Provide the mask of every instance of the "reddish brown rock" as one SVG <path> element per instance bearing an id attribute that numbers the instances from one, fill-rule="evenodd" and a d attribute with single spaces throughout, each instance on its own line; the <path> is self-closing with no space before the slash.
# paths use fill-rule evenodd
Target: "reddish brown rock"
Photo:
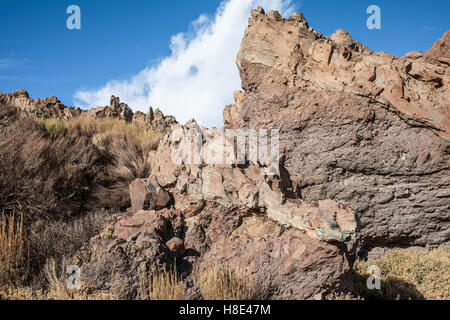
<path id="1" fill-rule="evenodd" d="M 221 207 L 208 207 L 199 215 L 197 225 L 203 225 L 203 229 L 196 229 L 196 235 L 189 233 L 190 241 L 195 239 L 195 246 L 202 248 L 202 238 L 208 249 L 196 262 L 197 266 L 201 268 L 211 265 L 218 265 L 231 268 L 238 268 L 253 279 L 264 299 L 311 299 L 318 294 L 328 294 L 334 291 L 348 290 L 352 288 L 351 268 L 345 254 L 345 246 L 338 246 L 319 241 L 311 238 L 301 231 L 295 228 L 285 229 L 278 224 L 262 216 L 250 215 L 244 211 L 232 212 Z"/>
<path id="2" fill-rule="evenodd" d="M 299 14 L 287 19 L 280 19 L 276 14 L 266 15 L 262 10 L 254 10 L 237 59 L 243 90 L 235 94 L 237 104 L 224 108 L 225 128 L 280 129 L 280 146 L 283 151 L 284 164 L 296 190 L 302 200 L 311 203 L 327 199 L 332 199 L 349 207 L 356 212 L 359 225 L 354 249 L 377 246 L 430 245 L 450 243 L 450 197 L 438 197 L 441 191 L 450 188 L 450 156 L 449 152 L 450 126 L 450 62 L 445 56 L 448 33 L 426 54 L 415 51 L 400 58 L 386 53 L 374 52 L 356 41 L 344 30 L 339 30 L 329 38 L 308 27 L 306 20 Z"/>
<path id="3" fill-rule="evenodd" d="M 167 191 L 160 187 L 155 179 L 150 178 L 148 179 L 137 179 L 129 185 L 130 193 L 131 207 L 131 211 L 133 214 L 141 210 L 158 210 L 166 207 L 170 200 L 170 196 Z"/>
<path id="4" fill-rule="evenodd" d="M 427 54 L 434 56 L 437 58 L 443 58 L 450 59 L 450 30 L 443 35 L 443 37 L 433 44 L 431 48 L 427 51 Z"/>
<path id="5" fill-rule="evenodd" d="M 152 232 L 155 230 L 163 234 L 167 232 L 168 229 L 167 220 L 158 215 L 157 215 L 155 211 L 148 211 L 140 210 L 135 214 L 131 217 L 122 219 L 117 222 L 114 228 L 113 236 L 122 239 L 126 239 L 135 235 L 139 233 Z"/>
<path id="6" fill-rule="evenodd" d="M 177 237 L 175 237 L 165 243 L 171 253 L 177 258 L 181 258 L 185 252 L 185 248 L 184 245 L 183 240 Z"/>

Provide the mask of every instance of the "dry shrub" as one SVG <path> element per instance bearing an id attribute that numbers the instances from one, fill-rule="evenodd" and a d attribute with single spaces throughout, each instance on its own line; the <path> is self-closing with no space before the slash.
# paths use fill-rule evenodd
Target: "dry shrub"
<path id="1" fill-rule="evenodd" d="M 13 214 L 8 219 L 3 213 L 0 222 L 0 287 L 7 287 L 17 285 L 20 281 L 24 271 L 25 263 L 25 248 L 23 232 L 23 222 L 22 217 L 17 220 Z"/>
<path id="2" fill-rule="evenodd" d="M 0 300 L 18 300 L 22 301 L 29 300 L 41 300 L 45 299 L 45 296 L 40 289 L 38 292 L 29 287 L 7 287 L 9 288 L 4 288 L 3 291 L 0 287 Z"/>
<path id="3" fill-rule="evenodd" d="M 25 224 L 40 217 L 46 217 L 74 215 L 84 211 L 102 208 L 123 208 L 129 205 L 128 185 L 133 179 L 147 177 L 149 173 L 148 157 L 149 151 L 156 148 L 162 135 L 149 131 L 143 124 L 130 124 L 117 119 L 103 119 L 82 117 L 66 121 L 54 119 L 37 120 L 32 116 L 21 113 L 13 107 L 0 106 L 0 179 L 0 208 L 10 212 L 16 209 L 24 214 Z"/>
<path id="4" fill-rule="evenodd" d="M 157 133 L 150 130 L 143 123 L 128 123 L 122 120 L 110 118 L 77 117 L 66 122 L 68 130 L 73 131 L 79 131 L 82 136 L 92 137 L 100 133 L 114 132 L 119 133 L 121 132 L 127 135 L 132 136 L 141 142 L 148 140 L 154 139 L 160 140 L 163 136 L 159 133 Z"/>
<path id="5" fill-rule="evenodd" d="M 84 215 L 67 221 L 61 220 L 46 220 L 42 219 L 32 224 L 29 228 L 27 240 L 29 244 L 30 251 L 29 258 L 31 266 L 36 277 L 34 281 L 43 282 L 43 275 L 38 276 L 39 271 L 49 258 L 60 260 L 66 257 L 70 257 L 93 237 L 101 232 L 111 213 L 106 211 L 99 211 L 101 212 L 89 213 Z"/>
<path id="6" fill-rule="evenodd" d="M 59 265 L 57 264 L 55 259 L 50 259 L 45 266 L 45 273 L 48 283 L 48 289 L 43 299 L 50 300 L 117 300 L 117 296 L 111 292 L 99 291 L 90 292 L 84 288 L 84 284 L 80 284 L 81 288 L 79 289 L 69 289 L 67 286 L 67 275 L 66 271 L 69 265 L 66 259 L 62 259 Z"/>
<path id="7" fill-rule="evenodd" d="M 68 265 L 67 260 L 64 259 L 58 264 L 55 259 L 49 259 L 44 268 L 48 286 L 47 290 L 35 290 L 30 287 L 25 287 L 9 288 L 5 290 L 0 290 L 0 300 L 117 300 L 117 297 L 113 293 L 102 291 L 88 292 L 82 288 L 79 290 L 67 288 L 67 276 L 66 272 Z"/>
<path id="8" fill-rule="evenodd" d="M 436 249 L 432 249 L 426 252 L 422 252 L 412 249 L 405 250 L 399 249 L 395 249 L 388 251 L 382 259 L 371 261 L 356 261 L 354 268 L 355 287 L 358 294 L 364 297 L 370 298 L 394 300 L 395 299 L 417 299 L 446 300 L 450 299 L 450 248 L 442 246 Z M 381 290 L 368 290 L 366 284 L 368 277 L 367 270 L 370 265 L 375 265 L 381 268 Z"/>
<path id="9" fill-rule="evenodd" d="M 175 268 L 168 271 L 165 269 L 159 269 L 152 272 L 150 276 L 146 275 L 145 271 L 141 271 L 140 280 L 140 295 L 142 300 L 184 300 L 184 290 L 183 283 Z"/>
<path id="10" fill-rule="evenodd" d="M 105 207 L 112 207 L 112 204 L 120 204 L 121 208 L 129 205 L 129 183 L 137 178 L 147 178 L 150 172 L 150 168 L 148 156 L 150 151 L 156 149 L 161 138 L 161 135 L 148 130 L 145 126 L 137 124 L 128 124 L 123 121 L 112 119 L 101 119 L 91 120 L 77 120 L 77 127 L 80 131 L 92 136 L 93 143 L 106 161 L 101 175 L 98 176 L 101 182 L 97 184 L 93 194 L 95 198 L 95 204 Z M 87 128 L 81 125 L 86 124 Z"/>
<path id="11" fill-rule="evenodd" d="M 8 212 L 18 211 L 24 214 L 24 224 L 28 225 L 30 221 L 44 217 L 72 215 L 77 213 L 84 209 L 89 195 L 89 186 L 95 178 L 99 169 L 95 167 L 100 159 L 100 154 L 87 138 L 68 134 L 53 140 L 46 138 L 34 119 L 25 116 L 12 123 L 7 127 L 0 130 L 0 192 L 0 204 L 4 210 Z"/>
<path id="12" fill-rule="evenodd" d="M 216 266 L 209 266 L 196 272 L 199 287 L 204 300 L 250 300 L 255 299 L 256 295 L 253 277 L 248 275 L 240 269 L 236 268 L 231 268 L 223 269 Z"/>

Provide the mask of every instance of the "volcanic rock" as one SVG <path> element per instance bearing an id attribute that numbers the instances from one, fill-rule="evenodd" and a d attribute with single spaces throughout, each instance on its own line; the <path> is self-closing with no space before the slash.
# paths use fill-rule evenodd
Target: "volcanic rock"
<path id="1" fill-rule="evenodd" d="M 235 93 L 236 104 L 224 109 L 225 128 L 280 129 L 280 148 L 283 152 L 284 165 L 301 200 L 311 204 L 330 199 L 356 212 L 359 230 L 352 247 L 356 253 L 361 249 L 379 246 L 424 246 L 450 243 L 450 197 L 444 196 L 450 187 L 450 155 L 449 151 L 450 127 L 450 62 L 447 57 L 448 33 L 432 47 L 428 53 L 414 52 L 399 58 L 386 53 L 374 52 L 353 39 L 347 31 L 339 30 L 329 38 L 308 27 L 303 15 L 295 14 L 289 19 L 279 19 L 276 14 L 265 15 L 263 10 L 254 10 L 252 14 L 237 59 L 243 90 Z M 269 210 L 269 216 L 278 216 Z"/>

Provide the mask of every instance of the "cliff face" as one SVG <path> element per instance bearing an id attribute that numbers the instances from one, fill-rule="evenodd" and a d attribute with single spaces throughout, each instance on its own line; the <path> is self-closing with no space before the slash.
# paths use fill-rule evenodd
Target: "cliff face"
<path id="1" fill-rule="evenodd" d="M 448 33 L 428 53 L 414 52 L 400 58 L 384 53 L 373 52 L 353 39 L 345 30 L 339 30 L 330 37 L 323 36 L 309 27 L 303 15 L 297 13 L 284 20 L 277 12 L 269 11 L 266 15 L 263 9 L 253 10 L 237 60 L 244 91 L 235 92 L 236 104 L 224 109 L 225 128 L 280 129 L 280 145 L 283 152 L 284 163 L 302 199 L 309 202 L 330 199 L 342 202 L 356 211 L 360 226 L 355 248 L 385 246 L 420 245 L 446 243 L 450 242 L 450 157 L 449 153 L 450 125 L 450 61 L 448 57 Z"/>

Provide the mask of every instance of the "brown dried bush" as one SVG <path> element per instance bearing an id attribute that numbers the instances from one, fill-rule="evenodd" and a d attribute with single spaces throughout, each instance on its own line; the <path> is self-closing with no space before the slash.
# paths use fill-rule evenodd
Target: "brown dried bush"
<path id="1" fill-rule="evenodd" d="M 148 130 L 145 126 L 137 124 L 128 124 L 123 121 L 114 119 L 78 118 L 68 121 L 53 119 L 39 120 L 21 113 L 12 107 L 0 106 L 0 200 L 0 208 L 10 212 L 15 209 L 24 214 L 25 222 L 42 217 L 69 216 L 88 210 L 95 210 L 103 207 L 110 208 L 126 207 L 129 201 L 128 186 L 133 179 L 146 177 L 149 172 L 148 153 L 157 147 L 161 136 Z"/>
<path id="2" fill-rule="evenodd" d="M 19 284 L 21 279 L 24 275 L 24 267 L 26 263 L 25 256 L 25 247 L 23 229 L 23 222 L 21 217 L 17 219 L 15 215 L 8 216 L 7 218 L 3 213 L 0 218 L 0 288 L 11 287 Z"/>
<path id="3" fill-rule="evenodd" d="M 141 270 L 140 277 L 140 294 L 141 300 L 184 300 L 184 286 L 182 281 L 175 268 L 170 270 L 162 269 L 154 270 L 149 277 L 145 272 Z"/>

